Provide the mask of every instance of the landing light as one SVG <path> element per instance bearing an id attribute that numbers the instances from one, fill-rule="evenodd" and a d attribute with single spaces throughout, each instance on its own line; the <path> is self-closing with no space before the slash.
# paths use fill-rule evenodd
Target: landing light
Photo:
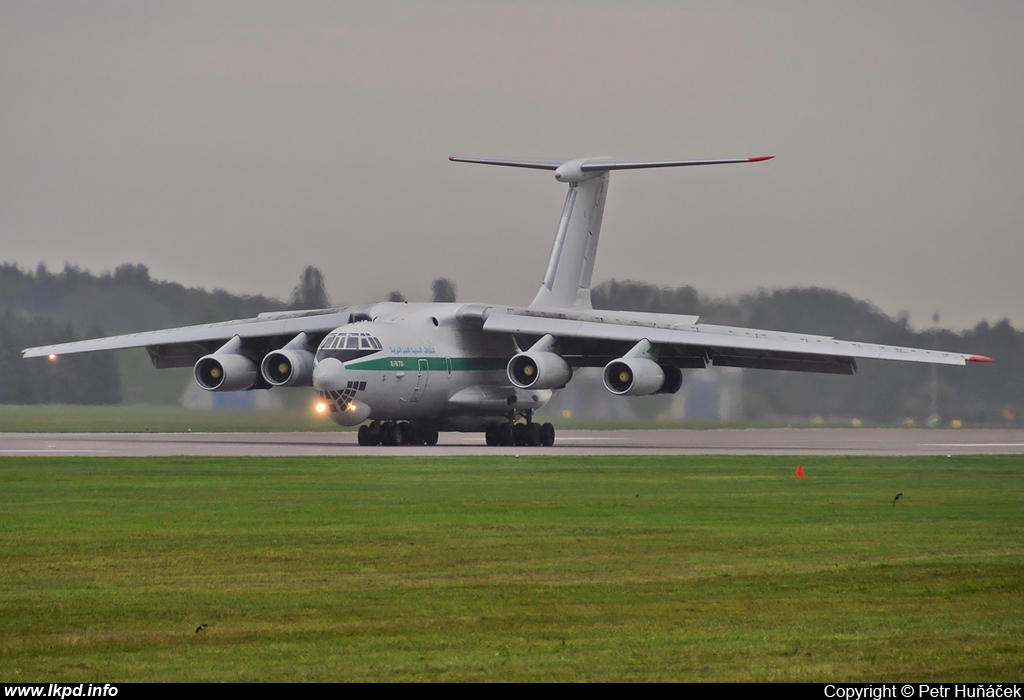
<path id="1" fill-rule="evenodd" d="M 315 406 L 315 411 L 318 413 L 325 413 L 328 409 L 328 405 L 324 402 L 318 402 Z"/>
<path id="2" fill-rule="evenodd" d="M 55 362 L 57 359 L 57 355 L 53 353 L 52 353 L 48 355 L 48 358 L 51 362 Z"/>

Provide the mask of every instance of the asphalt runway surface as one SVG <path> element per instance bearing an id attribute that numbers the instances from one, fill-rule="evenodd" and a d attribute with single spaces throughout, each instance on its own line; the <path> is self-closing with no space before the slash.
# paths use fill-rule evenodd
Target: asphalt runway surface
<path id="1" fill-rule="evenodd" d="M 1010 429 L 767 429 L 559 431 L 553 448 L 486 447 L 483 434 L 442 433 L 439 445 L 432 447 L 358 447 L 355 432 L 318 433 L 171 433 L 149 434 L 99 433 L 0 433 L 0 456 L 334 456 L 357 455 L 422 455 L 426 456 L 546 454 L 551 455 L 679 455 L 720 454 L 749 455 L 917 455 L 1024 454 L 1024 430 Z"/>

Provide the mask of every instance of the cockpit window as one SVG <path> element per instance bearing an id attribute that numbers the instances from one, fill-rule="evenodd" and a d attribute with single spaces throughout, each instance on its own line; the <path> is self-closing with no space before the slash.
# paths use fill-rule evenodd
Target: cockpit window
<path id="1" fill-rule="evenodd" d="M 317 362 L 330 357 L 346 362 L 375 353 L 384 348 L 379 340 L 367 333 L 346 333 L 336 332 L 328 335 L 322 342 L 316 354 Z"/>

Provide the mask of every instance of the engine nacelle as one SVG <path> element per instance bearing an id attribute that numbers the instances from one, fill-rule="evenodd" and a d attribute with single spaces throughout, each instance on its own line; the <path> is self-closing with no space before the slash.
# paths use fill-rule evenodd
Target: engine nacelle
<path id="1" fill-rule="evenodd" d="M 312 378 L 314 359 L 313 353 L 306 350 L 286 348 L 269 353 L 264 358 L 261 364 L 260 370 L 264 379 L 273 386 L 289 387 L 294 386 L 312 386 Z"/>
<path id="2" fill-rule="evenodd" d="M 639 357 L 625 357 L 610 362 L 603 370 L 603 382 L 607 390 L 615 395 L 628 396 L 650 395 L 661 392 L 674 393 L 681 385 L 681 372 L 676 368 L 663 368 L 651 359 Z"/>
<path id="3" fill-rule="evenodd" d="M 194 378 L 198 385 L 207 391 L 240 391 L 252 388 L 257 382 L 258 370 L 255 364 L 246 357 L 236 354 L 219 352 L 202 357 L 194 366 Z"/>
<path id="4" fill-rule="evenodd" d="M 572 376 L 572 369 L 562 357 L 555 353 L 530 351 L 515 355 L 509 362 L 507 368 L 508 379 L 517 387 L 524 389 L 556 389 L 565 386 Z"/>

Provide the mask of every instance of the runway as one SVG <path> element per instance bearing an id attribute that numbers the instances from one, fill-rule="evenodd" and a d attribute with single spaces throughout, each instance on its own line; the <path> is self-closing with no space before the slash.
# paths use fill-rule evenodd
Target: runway
<path id="1" fill-rule="evenodd" d="M 934 455 L 1009 454 L 1024 455 L 1024 430 L 1010 429 L 772 429 L 559 431 L 555 446 L 548 448 L 511 447 L 505 448 L 486 447 L 482 434 L 442 434 L 440 444 L 433 447 L 358 447 L 355 432 L 318 433 L 171 433 L 149 434 L 97 433 L 0 433 L 0 456 L 353 456 L 357 455 L 434 456 L 542 454 L 551 455 L 689 455 L 712 454 L 756 455 Z"/>

